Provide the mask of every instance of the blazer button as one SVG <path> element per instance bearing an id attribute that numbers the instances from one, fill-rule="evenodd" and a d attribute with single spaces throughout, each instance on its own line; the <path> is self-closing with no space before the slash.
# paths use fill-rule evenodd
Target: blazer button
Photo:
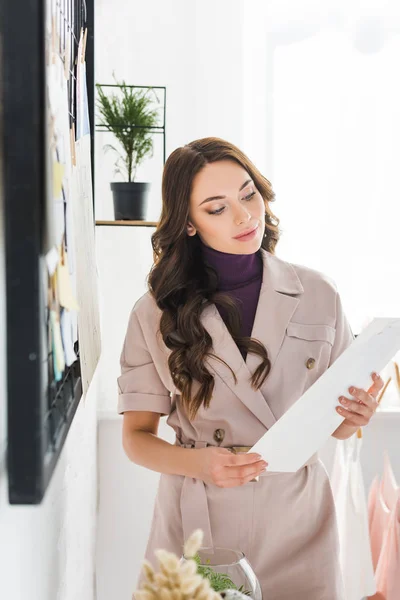
<path id="1" fill-rule="evenodd" d="M 223 429 L 216 429 L 214 432 L 213 437 L 215 441 L 219 443 L 223 441 L 225 434 L 225 430 Z"/>
<path id="2" fill-rule="evenodd" d="M 311 369 L 315 366 L 315 362 L 316 362 L 314 358 L 309 358 L 306 363 L 306 365 L 307 369 Z"/>

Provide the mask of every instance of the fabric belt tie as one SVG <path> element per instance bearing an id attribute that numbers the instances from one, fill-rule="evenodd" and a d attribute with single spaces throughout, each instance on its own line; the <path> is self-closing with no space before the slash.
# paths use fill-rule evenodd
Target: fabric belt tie
<path id="1" fill-rule="evenodd" d="M 203 480 L 195 478 L 185 475 L 181 491 L 180 504 L 184 541 L 184 544 L 194 530 L 200 528 L 204 533 L 202 547 L 214 548 L 208 505 L 208 501 L 205 484 Z M 212 445 L 205 441 L 197 440 L 193 442 L 183 443 L 176 437 L 175 445 L 185 448 L 204 448 Z M 251 446 L 232 446 L 225 448 L 234 452 L 245 452 L 250 450 Z M 302 468 L 319 461 L 317 452 L 304 464 Z M 260 474 L 259 477 L 267 476 L 272 474 L 267 471 Z M 256 482 L 259 480 L 254 478 L 251 482 Z M 223 446 L 214 446 L 217 447 L 225 447 Z"/>

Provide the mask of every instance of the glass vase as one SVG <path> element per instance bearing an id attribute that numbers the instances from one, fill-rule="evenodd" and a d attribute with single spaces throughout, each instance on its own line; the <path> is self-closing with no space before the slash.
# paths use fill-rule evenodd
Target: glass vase
<path id="1" fill-rule="evenodd" d="M 181 557 L 181 562 L 191 558 L 195 560 L 198 564 L 197 572 L 210 580 L 211 587 L 218 592 L 226 590 L 237 590 L 252 600 L 262 600 L 262 594 L 259 582 L 250 564 L 245 555 L 242 551 L 223 547 L 201 547 L 194 557 L 186 557 L 183 553 Z"/>

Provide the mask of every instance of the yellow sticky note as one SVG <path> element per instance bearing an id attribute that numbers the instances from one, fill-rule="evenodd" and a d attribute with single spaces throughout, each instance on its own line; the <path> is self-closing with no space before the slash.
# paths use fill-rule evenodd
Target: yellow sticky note
<path id="1" fill-rule="evenodd" d="M 72 291 L 70 275 L 68 265 L 67 254 L 68 253 L 64 252 L 63 260 L 60 260 L 57 266 L 57 275 L 59 298 L 59 304 L 68 310 L 79 310 L 79 307 L 75 299 Z"/>
<path id="2" fill-rule="evenodd" d="M 53 164 L 53 194 L 55 199 L 59 198 L 61 194 L 62 190 L 62 184 L 64 173 L 64 167 L 61 163 L 55 162 Z"/>

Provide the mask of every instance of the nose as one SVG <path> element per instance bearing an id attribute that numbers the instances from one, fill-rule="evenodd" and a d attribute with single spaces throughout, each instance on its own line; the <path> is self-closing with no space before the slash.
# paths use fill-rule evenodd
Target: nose
<path id="1" fill-rule="evenodd" d="M 234 215 L 235 223 L 238 224 L 238 225 L 251 219 L 251 215 L 247 209 L 243 205 L 239 205 L 238 207 L 234 209 Z"/>

